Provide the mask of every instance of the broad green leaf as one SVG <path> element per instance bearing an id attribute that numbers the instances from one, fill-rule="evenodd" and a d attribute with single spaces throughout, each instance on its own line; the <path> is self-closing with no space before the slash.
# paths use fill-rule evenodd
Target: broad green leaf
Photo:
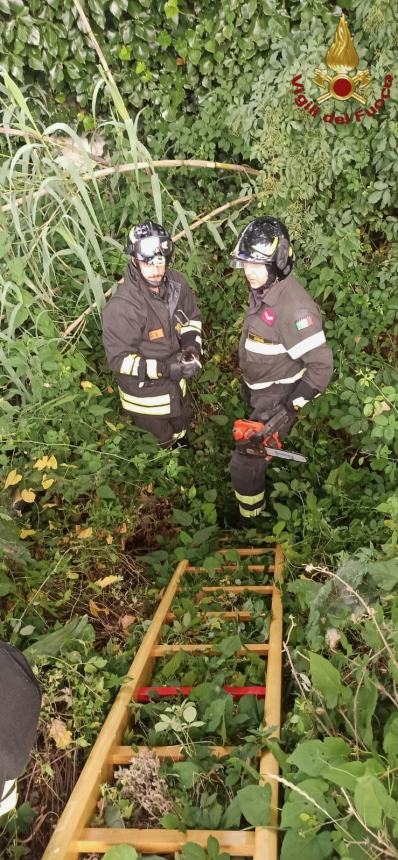
<path id="1" fill-rule="evenodd" d="M 269 825 L 271 793 L 271 788 L 269 785 L 263 786 L 257 786 L 247 786 L 237 792 L 237 797 L 242 814 L 250 825 L 254 826 L 264 826 Z"/>
<path id="2" fill-rule="evenodd" d="M 398 583 L 398 557 L 383 561 L 369 563 L 368 567 L 368 571 L 370 575 L 375 582 L 377 587 L 389 592 L 393 591 Z"/>
<path id="3" fill-rule="evenodd" d="M 301 857 L 306 860 L 327 860 L 334 854 L 334 845 L 330 832 L 325 832 L 318 834 L 311 839 L 304 836 L 296 830 L 289 830 L 283 839 L 280 860 L 297 860 Z"/>
<path id="4" fill-rule="evenodd" d="M 183 846 L 181 854 L 182 856 L 182 860 L 206 860 L 206 853 L 204 849 L 198 845 L 194 843 L 188 842 Z"/>
<path id="5" fill-rule="evenodd" d="M 382 782 L 374 776 L 370 774 L 366 774 L 358 779 L 354 794 L 354 800 L 355 806 L 359 814 L 367 826 L 375 828 L 381 827 L 384 817 L 398 819 L 398 805 L 396 801 L 391 798 Z"/>
<path id="6" fill-rule="evenodd" d="M 107 850 L 104 856 L 103 860 L 138 860 L 139 855 L 136 850 L 132 846 L 124 845 L 116 845 Z"/>
<path id="7" fill-rule="evenodd" d="M 332 665 L 330 661 L 318 654 L 310 653 L 310 672 L 312 681 L 314 686 L 321 694 L 324 698 L 328 708 L 334 708 L 337 704 L 338 698 L 344 689 L 340 679 L 339 671 Z"/>

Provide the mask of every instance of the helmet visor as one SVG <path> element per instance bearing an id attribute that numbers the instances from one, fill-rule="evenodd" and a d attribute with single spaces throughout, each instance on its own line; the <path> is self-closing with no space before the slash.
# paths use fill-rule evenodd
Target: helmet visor
<path id="1" fill-rule="evenodd" d="M 171 239 L 167 237 L 149 236 L 136 241 L 134 251 L 136 257 L 140 260 L 160 265 L 165 262 L 168 262 L 171 258 L 173 250 L 173 245 Z"/>

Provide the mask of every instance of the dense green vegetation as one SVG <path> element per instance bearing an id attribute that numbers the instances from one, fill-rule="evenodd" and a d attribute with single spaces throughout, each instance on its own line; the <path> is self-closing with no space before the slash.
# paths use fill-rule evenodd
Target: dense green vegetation
<path id="1" fill-rule="evenodd" d="M 224 0 L 215 7 L 211 0 L 154 2 L 89 0 L 84 9 L 114 77 L 103 71 L 72 0 L 25 3 L 0 0 L 3 41 L 0 248 L 1 385 L 0 636 L 21 648 L 37 668 L 45 693 L 38 747 L 21 787 L 18 814 L 0 825 L 3 857 L 37 859 L 149 622 L 159 592 L 179 559 L 200 560 L 214 578 L 219 540 L 235 504 L 226 479 L 233 419 L 243 413 L 237 372 L 237 343 L 247 297 L 243 275 L 229 268 L 228 255 L 237 231 L 255 215 L 270 212 L 287 223 L 294 241 L 297 275 L 320 305 L 337 367 L 327 392 L 303 412 L 289 437 L 289 446 L 308 456 L 306 466 L 276 463 L 270 470 L 267 534 L 247 533 L 245 542 L 281 541 L 287 557 L 285 597 L 287 694 L 281 746 L 272 743 L 281 763 L 283 860 L 297 858 L 297 844 L 308 860 L 398 857 L 397 599 L 398 557 L 396 312 L 398 276 L 396 193 L 398 123 L 395 80 L 390 98 L 376 115 L 345 125 L 327 124 L 296 108 L 290 79 L 301 72 L 306 93 L 317 96 L 312 78 L 332 40 L 337 22 L 334 4 Z M 150 214 L 183 236 L 176 244 L 176 266 L 191 280 L 205 317 L 205 368 L 193 385 L 195 419 L 191 433 L 193 451 L 163 451 L 122 416 L 101 345 L 99 312 L 106 292 L 124 272 L 124 237 L 131 224 Z M 386 74 L 396 75 L 397 24 L 392 3 L 348 0 L 342 3 L 363 67 L 371 71 L 368 104 L 379 98 Z M 112 167 L 153 158 L 209 158 L 257 167 L 259 175 L 186 167 L 116 173 L 99 179 L 79 137 L 83 131 L 102 135 L 105 158 Z M 221 656 L 159 664 L 159 681 L 184 676 L 185 683 L 229 679 Z M 196 635 L 197 619 L 190 594 L 167 634 L 171 641 Z M 187 225 L 227 202 L 251 195 L 251 202 L 232 207 L 193 231 Z M 235 680 L 259 680 L 259 666 L 242 660 L 231 668 Z M 59 140 L 72 135 L 83 166 L 81 171 Z M 92 303 L 94 309 L 68 336 L 64 331 Z M 183 860 L 208 860 L 187 848 Z M 215 860 L 219 853 L 212 843 L 206 855 Z M 229 544 L 240 545 L 236 533 L 229 532 Z"/>

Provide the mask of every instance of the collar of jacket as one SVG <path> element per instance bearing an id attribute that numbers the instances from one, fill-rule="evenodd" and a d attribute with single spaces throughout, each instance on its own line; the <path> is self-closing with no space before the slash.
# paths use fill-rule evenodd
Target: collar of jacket
<path id="1" fill-rule="evenodd" d="M 287 284 L 287 278 L 282 281 L 276 280 L 264 293 L 261 297 L 260 302 L 255 300 L 254 296 L 250 292 L 250 300 L 249 313 L 255 313 L 264 304 L 271 307 L 276 305 L 280 297 L 282 291 Z"/>
<path id="2" fill-rule="evenodd" d="M 163 301 L 167 293 L 169 284 L 168 285 L 167 270 L 162 281 L 159 286 L 159 294 L 154 293 L 150 288 L 149 283 L 143 276 L 139 269 L 135 265 L 132 261 L 128 266 L 128 271 L 130 280 L 137 289 L 144 293 L 147 298 L 151 298 L 158 301 Z"/>

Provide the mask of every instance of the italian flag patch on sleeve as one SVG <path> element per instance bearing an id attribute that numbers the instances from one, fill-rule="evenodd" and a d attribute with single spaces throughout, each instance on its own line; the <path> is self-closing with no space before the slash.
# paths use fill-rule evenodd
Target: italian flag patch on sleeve
<path id="1" fill-rule="evenodd" d="M 302 330 L 312 325 L 314 320 L 313 319 L 311 315 L 306 315 L 308 316 L 302 317 L 296 321 L 295 325 L 296 325 L 297 330 Z"/>

